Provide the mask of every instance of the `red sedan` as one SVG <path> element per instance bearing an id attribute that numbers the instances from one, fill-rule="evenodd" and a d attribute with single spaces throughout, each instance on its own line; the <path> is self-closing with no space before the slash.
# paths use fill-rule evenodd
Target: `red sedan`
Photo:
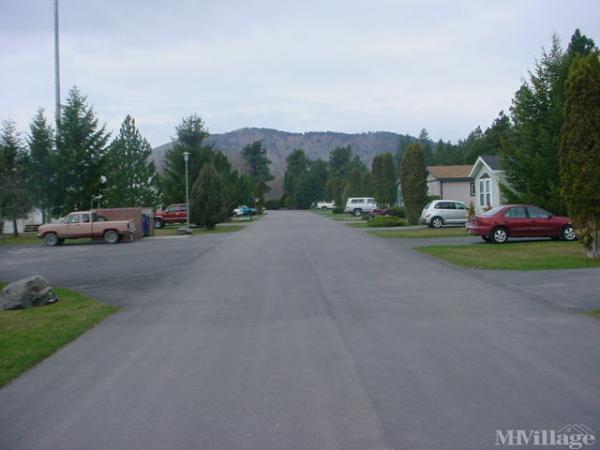
<path id="1" fill-rule="evenodd" d="M 503 243 L 507 241 L 509 237 L 547 237 L 571 241 L 576 240 L 576 233 L 569 217 L 556 216 L 541 208 L 529 205 L 505 205 L 494 208 L 480 216 L 473 217 L 466 225 L 467 230 L 470 234 L 481 236 L 486 242 Z"/>

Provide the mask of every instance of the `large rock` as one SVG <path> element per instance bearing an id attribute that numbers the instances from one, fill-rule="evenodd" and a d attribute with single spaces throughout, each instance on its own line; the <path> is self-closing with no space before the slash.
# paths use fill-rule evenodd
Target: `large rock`
<path id="1" fill-rule="evenodd" d="M 0 310 L 25 309 L 55 303 L 58 298 L 49 285 L 46 279 L 38 275 L 19 280 L 9 284 L 0 292 Z"/>

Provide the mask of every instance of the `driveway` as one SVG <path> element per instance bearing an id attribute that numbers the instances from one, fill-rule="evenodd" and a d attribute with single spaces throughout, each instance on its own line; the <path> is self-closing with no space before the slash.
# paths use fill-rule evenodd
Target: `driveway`
<path id="1" fill-rule="evenodd" d="M 148 251 L 165 265 L 172 258 L 178 268 L 149 283 L 152 288 L 139 294 L 137 280 L 123 290 L 124 309 L 0 391 L 0 449 L 240 449 L 478 449 L 495 447 L 497 429 L 560 429 L 569 423 L 583 424 L 600 433 L 600 360 L 597 356 L 600 334 L 599 322 L 532 299 L 528 295 L 447 266 L 387 240 L 378 239 L 312 213 L 274 212 L 242 231 L 182 256 Z M 6 263 L 2 259 L 0 277 L 5 275 Z"/>

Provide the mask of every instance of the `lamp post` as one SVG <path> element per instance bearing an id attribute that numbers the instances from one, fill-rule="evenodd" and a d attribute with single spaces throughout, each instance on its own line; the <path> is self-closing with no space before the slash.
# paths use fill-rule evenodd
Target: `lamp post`
<path id="1" fill-rule="evenodd" d="M 186 201 L 187 217 L 186 224 L 189 229 L 190 226 L 190 216 L 191 210 L 190 212 L 189 195 L 189 191 L 188 170 L 188 162 L 190 154 L 189 152 L 185 152 L 183 153 L 185 164 L 185 175 L 186 197 Z"/>

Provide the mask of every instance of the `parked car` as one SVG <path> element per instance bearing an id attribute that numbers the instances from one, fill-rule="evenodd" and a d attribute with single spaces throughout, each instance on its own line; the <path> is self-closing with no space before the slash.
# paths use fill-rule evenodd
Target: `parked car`
<path id="1" fill-rule="evenodd" d="M 484 214 L 475 216 L 467 223 L 466 228 L 470 234 L 481 236 L 483 240 L 498 243 L 505 243 L 509 237 L 547 237 L 571 241 L 578 237 L 569 217 L 556 216 L 539 207 L 530 205 L 504 205 L 492 209 Z"/>
<path id="2" fill-rule="evenodd" d="M 462 201 L 446 200 L 434 200 L 426 205 L 423 209 L 420 218 L 419 223 L 428 225 L 430 227 L 435 228 L 439 228 L 447 224 L 465 224 L 467 221 L 467 207 Z"/>
<path id="3" fill-rule="evenodd" d="M 357 217 L 362 215 L 364 213 L 369 213 L 373 210 L 377 208 L 374 198 L 370 197 L 357 197 L 355 198 L 348 198 L 344 210 L 346 213 L 350 213 Z"/>
<path id="4" fill-rule="evenodd" d="M 167 224 L 187 223 L 187 204 L 173 204 L 162 210 L 155 211 L 154 216 L 154 228 L 159 229 L 163 228 Z"/>
<path id="5" fill-rule="evenodd" d="M 387 216 L 391 215 L 391 209 L 389 208 L 376 208 L 372 210 L 369 215 L 372 218 L 378 216 Z"/>
<path id="6" fill-rule="evenodd" d="M 245 205 L 241 205 L 234 209 L 233 212 L 234 216 L 240 217 L 241 216 L 252 216 L 256 214 L 256 209 Z"/>
<path id="7" fill-rule="evenodd" d="M 38 237 L 44 239 L 46 246 L 54 246 L 63 244 L 66 239 L 95 238 L 102 238 L 106 243 L 113 244 L 120 242 L 124 239 L 131 240 L 135 239 L 135 223 L 131 220 L 109 221 L 104 217 L 92 211 L 83 211 L 81 212 L 72 212 L 58 223 L 47 224 L 39 227 L 38 232 Z"/>
<path id="8" fill-rule="evenodd" d="M 335 202 L 333 201 L 328 202 L 326 201 L 318 201 L 316 205 L 316 209 L 326 210 L 327 209 L 331 209 L 335 208 Z"/>

